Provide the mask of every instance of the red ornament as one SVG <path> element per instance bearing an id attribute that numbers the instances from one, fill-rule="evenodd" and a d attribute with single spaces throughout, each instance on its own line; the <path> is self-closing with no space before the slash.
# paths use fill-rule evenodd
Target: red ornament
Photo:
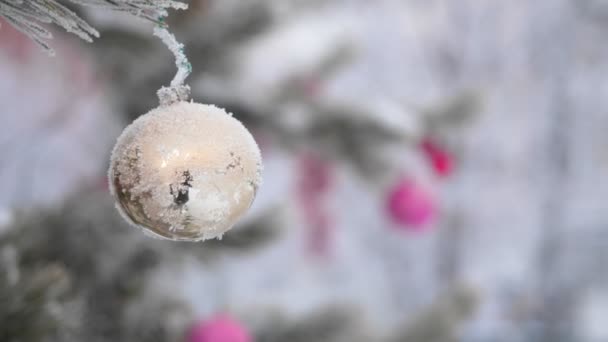
<path id="1" fill-rule="evenodd" d="M 432 166 L 436 174 L 441 177 L 445 177 L 449 176 L 452 172 L 454 167 L 454 162 L 452 156 L 448 152 L 435 142 L 427 137 L 421 142 L 420 146 L 422 150 L 428 159 Z"/>
<path id="2" fill-rule="evenodd" d="M 187 335 L 186 342 L 252 342 L 253 340 L 248 330 L 240 323 L 227 315 L 219 315 L 212 318 L 195 324 L 190 330 Z"/>
<path id="3" fill-rule="evenodd" d="M 390 191 L 387 200 L 387 211 L 391 218 L 396 224 L 416 230 L 424 230 L 436 218 L 437 212 L 436 204 L 432 195 L 423 187 L 412 180 L 406 179 L 397 184 L 395 188 Z"/>

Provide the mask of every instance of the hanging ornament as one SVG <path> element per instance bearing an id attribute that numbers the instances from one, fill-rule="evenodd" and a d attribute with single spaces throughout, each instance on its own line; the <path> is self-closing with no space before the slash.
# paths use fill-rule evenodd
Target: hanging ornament
<path id="1" fill-rule="evenodd" d="M 436 175 L 442 177 L 446 177 L 450 175 L 453 171 L 454 167 L 454 162 L 452 157 L 445 149 L 429 138 L 426 138 L 421 142 L 420 147 L 429 161 Z"/>
<path id="2" fill-rule="evenodd" d="M 197 323 L 188 332 L 186 340 L 188 342 L 252 342 L 253 340 L 247 329 L 241 324 L 227 315 L 220 315 L 211 319 Z"/>
<path id="3" fill-rule="evenodd" d="M 401 181 L 389 192 L 386 205 L 387 211 L 393 222 L 400 226 L 414 230 L 420 231 L 428 227 L 431 222 L 436 218 L 437 212 L 435 200 L 426 189 L 411 179 L 406 179 Z"/>
<path id="4" fill-rule="evenodd" d="M 160 106 L 140 117 L 125 129 L 118 139 L 113 151 L 109 173 L 110 189 L 117 202 L 117 207 L 127 221 L 156 237 L 173 240 L 198 241 L 219 237 L 233 226 L 238 219 L 243 216 L 252 203 L 261 180 L 262 163 L 259 148 L 249 131 L 237 120 L 223 110 L 214 106 L 188 102 L 189 88 L 182 83 L 190 71 L 190 66 L 183 52 L 183 46 L 163 27 L 156 27 L 155 32 L 171 49 L 175 55 L 178 72 L 170 87 L 164 87 L 159 90 Z"/>

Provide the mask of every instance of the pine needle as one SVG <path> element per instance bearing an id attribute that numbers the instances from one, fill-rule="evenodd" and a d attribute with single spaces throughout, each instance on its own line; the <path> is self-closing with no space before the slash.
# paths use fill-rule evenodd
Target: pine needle
<path id="1" fill-rule="evenodd" d="M 50 54 L 55 54 L 47 41 L 52 38 L 52 34 L 41 25 L 45 24 L 55 24 L 87 41 L 91 43 L 93 38 L 98 38 L 100 33 L 70 9 L 56 0 L 0 0 L 0 17 L 30 38 Z M 187 3 L 171 0 L 69 0 L 73 3 L 84 6 L 92 6 L 125 12 L 158 23 L 160 18 L 167 16 L 167 9 L 187 9 Z"/>

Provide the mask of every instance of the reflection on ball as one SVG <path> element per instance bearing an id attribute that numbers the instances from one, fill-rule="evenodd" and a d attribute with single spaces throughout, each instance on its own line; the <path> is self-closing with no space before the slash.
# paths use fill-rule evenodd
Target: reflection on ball
<path id="1" fill-rule="evenodd" d="M 173 240 L 197 241 L 223 236 L 248 209 L 252 203 L 261 180 L 262 163 L 259 148 L 251 135 L 243 125 L 222 109 L 213 106 L 187 102 L 179 102 L 171 105 L 157 108 L 142 116 L 125 129 L 119 138 L 113 152 L 109 173 L 112 194 L 117 199 L 117 207 L 127 221 L 157 237 Z"/>

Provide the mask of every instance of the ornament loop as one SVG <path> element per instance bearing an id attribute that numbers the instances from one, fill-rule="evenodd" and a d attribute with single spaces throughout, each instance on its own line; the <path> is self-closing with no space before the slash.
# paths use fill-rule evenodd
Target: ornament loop
<path id="1" fill-rule="evenodd" d="M 184 52 L 184 46 L 176 40 L 175 36 L 169 32 L 164 24 L 162 24 L 154 28 L 154 35 L 160 38 L 163 42 L 171 51 L 175 57 L 175 63 L 178 70 L 169 87 L 163 87 L 156 93 L 158 94 L 161 106 L 166 106 L 181 101 L 188 101 L 190 94 L 190 87 L 184 84 L 185 80 L 192 71 L 192 67 Z"/>

